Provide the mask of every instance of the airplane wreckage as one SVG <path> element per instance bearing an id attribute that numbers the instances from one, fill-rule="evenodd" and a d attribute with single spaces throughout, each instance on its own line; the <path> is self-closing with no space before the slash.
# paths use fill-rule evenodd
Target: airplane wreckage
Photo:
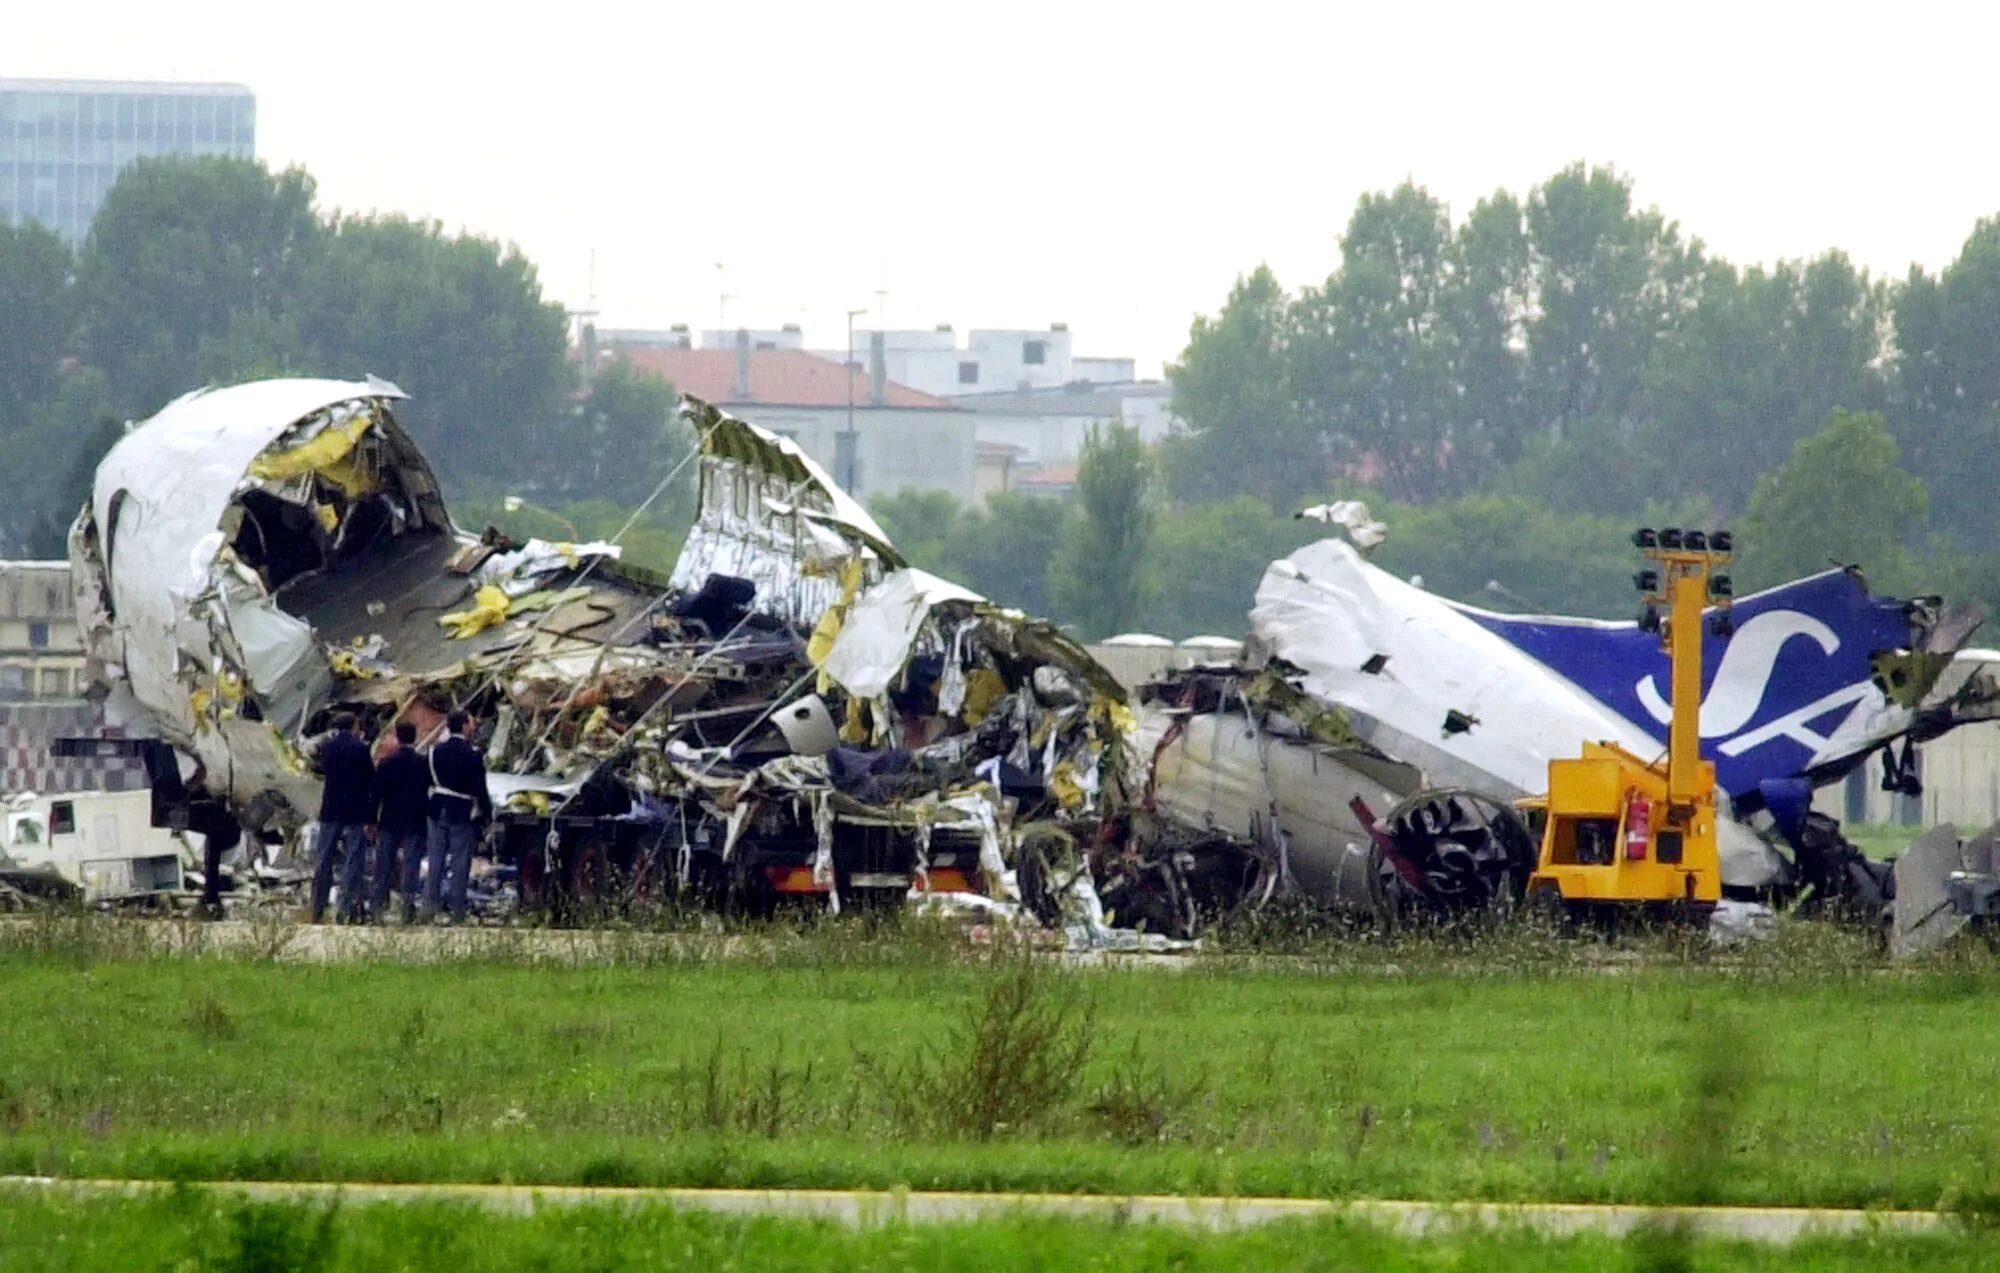
<path id="1" fill-rule="evenodd" d="M 453 526 L 432 469 L 393 415 L 401 390 L 376 381 L 270 380 L 188 394 L 129 431 L 103 461 L 69 540 L 78 613 L 111 722 L 152 748 L 156 817 L 229 843 L 235 828 L 295 840 L 318 802 L 309 746 L 337 711 L 357 713 L 372 738 L 410 721 L 429 742 L 454 708 L 478 717 L 497 814 L 484 852 L 515 880 L 521 905 L 558 912 L 691 895 L 705 904 L 768 908 L 791 896 L 838 908 L 938 894 L 1026 912 L 1086 943 L 1115 940 L 1109 923 L 1187 939 L 1218 916 L 1287 895 L 1375 919 L 1504 910 L 1520 898 L 1536 859 L 1535 836 L 1514 801 L 1544 789 L 1549 761 L 1594 741 L 1655 755 L 1668 725 L 1666 656 L 1637 624 L 1496 615 L 1443 600 L 1367 561 L 1383 530 L 1352 504 L 1308 511 L 1347 530 L 1271 564 L 1258 588 L 1242 659 L 1168 674 L 1130 693 L 1064 631 L 908 565 L 875 521 L 795 444 L 689 397 L 680 410 L 699 438 L 699 511 L 670 579 L 626 567 L 615 543 L 518 542 Z M 1884 917 L 1897 885 L 1810 808 L 1811 789 L 1902 743 L 1891 777 L 1910 783 L 1912 744 L 2000 712 L 1999 655 L 1959 649 L 1974 626 L 1925 601 L 1874 597 L 1853 573 L 1834 571 L 1734 602 L 1731 634 L 1706 646 L 1700 737 L 1736 817 L 1722 820 L 1722 882 L 1731 898 L 1817 901 Z"/>

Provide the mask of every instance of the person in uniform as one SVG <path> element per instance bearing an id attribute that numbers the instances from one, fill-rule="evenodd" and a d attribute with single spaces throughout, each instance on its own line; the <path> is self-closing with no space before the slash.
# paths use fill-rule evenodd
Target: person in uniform
<path id="1" fill-rule="evenodd" d="M 401 895 L 403 923 L 415 922 L 421 871 L 427 851 L 430 775 L 426 758 L 417 750 L 417 727 L 411 722 L 400 722 L 395 727 L 396 747 L 376 767 L 374 820 L 377 830 L 371 915 L 378 924 L 387 916 L 391 883 Z"/>
<path id="2" fill-rule="evenodd" d="M 324 780 L 315 841 L 315 863 L 311 889 L 310 918 L 314 924 L 322 922 L 337 867 L 340 872 L 339 922 L 350 923 L 361 919 L 367 858 L 367 837 L 374 815 L 374 763 L 354 715 L 343 711 L 332 718 L 330 733 L 320 744 L 316 754 Z"/>
<path id="3" fill-rule="evenodd" d="M 450 736 L 432 748 L 428 758 L 429 789 L 427 877 L 424 887 L 423 918 L 434 919 L 440 908 L 440 896 L 454 923 L 465 921 L 471 859 L 493 811 L 483 756 L 470 740 L 476 725 L 468 713 L 456 709 L 446 719 Z"/>

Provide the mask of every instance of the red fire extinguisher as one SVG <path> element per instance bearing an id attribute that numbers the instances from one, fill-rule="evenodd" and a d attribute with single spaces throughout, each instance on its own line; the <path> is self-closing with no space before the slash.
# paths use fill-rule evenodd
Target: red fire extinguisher
<path id="1" fill-rule="evenodd" d="M 1630 792 L 1628 798 L 1625 821 L 1625 857 L 1629 860 L 1638 861 L 1646 859 L 1650 837 L 1651 801 L 1636 792 Z"/>

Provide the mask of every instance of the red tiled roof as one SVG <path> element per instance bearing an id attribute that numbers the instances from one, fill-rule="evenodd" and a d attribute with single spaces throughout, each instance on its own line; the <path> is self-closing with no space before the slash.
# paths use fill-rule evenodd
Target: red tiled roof
<path id="1" fill-rule="evenodd" d="M 1072 486 L 1078 481 L 1080 469 L 1077 464 L 1045 467 L 1033 474 L 1019 479 L 1019 485 L 1050 486 Z"/>
<path id="2" fill-rule="evenodd" d="M 819 408 L 846 407 L 851 379 L 854 406 L 865 409 L 871 406 L 869 377 L 864 370 L 849 370 L 829 360 L 799 350 L 751 350 L 748 398 L 737 390 L 738 351 L 731 349 L 627 348 L 613 354 L 638 369 L 654 372 L 670 381 L 678 390 L 720 405 L 754 405 Z M 886 387 L 886 406 L 897 408 L 943 410 L 952 405 L 946 400 L 891 381 Z"/>

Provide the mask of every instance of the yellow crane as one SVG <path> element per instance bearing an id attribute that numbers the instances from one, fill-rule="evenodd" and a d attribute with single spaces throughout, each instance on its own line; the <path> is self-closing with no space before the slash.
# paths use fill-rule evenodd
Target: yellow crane
<path id="1" fill-rule="evenodd" d="M 1633 577 L 1645 599 L 1640 627 L 1659 635 L 1671 661 L 1671 724 L 1665 757 L 1649 762 L 1610 742 L 1585 743 L 1581 758 L 1550 761 L 1548 794 L 1539 802 L 1545 815 L 1538 865 L 1527 886 L 1530 901 L 1559 901 L 1572 911 L 1645 906 L 1666 910 L 1708 908 L 1721 898 L 1715 769 L 1700 754 L 1699 739 L 1705 611 L 1712 600 L 1720 607 L 1713 620 L 1719 637 L 1729 634 L 1730 579 L 1717 569 L 1729 560 L 1733 547 L 1730 533 L 1641 528 L 1632 538 L 1650 564 Z"/>

